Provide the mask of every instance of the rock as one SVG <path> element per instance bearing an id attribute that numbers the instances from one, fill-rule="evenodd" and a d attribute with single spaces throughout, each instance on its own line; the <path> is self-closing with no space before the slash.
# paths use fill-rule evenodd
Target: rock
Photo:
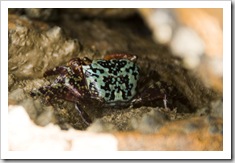
<path id="1" fill-rule="evenodd" d="M 60 9 L 60 12 L 67 13 L 71 16 L 74 17 L 93 17 L 106 18 L 110 18 L 114 19 L 127 18 L 131 16 L 136 13 L 136 11 L 135 9 L 123 8 L 117 8 L 119 9 L 111 8 L 76 8 L 68 9 Z"/>
<path id="2" fill-rule="evenodd" d="M 86 130 L 89 132 L 95 132 L 99 133 L 106 132 L 112 132 L 116 131 L 116 129 L 114 125 L 110 123 L 105 122 L 99 119 L 95 120 Z"/>
<path id="3" fill-rule="evenodd" d="M 213 123 L 206 117 L 194 117 L 194 118 L 175 121 L 170 122 L 163 126 L 157 133 L 153 134 L 143 134 L 136 132 L 114 133 L 118 140 L 118 149 L 125 151 L 129 150 L 134 151 L 160 151 L 158 150 L 165 151 L 219 151 L 223 150 L 223 135 L 221 132 L 222 122 L 221 118 L 213 118 Z"/>
<path id="4" fill-rule="evenodd" d="M 31 18 L 43 20 L 54 20 L 58 18 L 58 11 L 57 9 L 45 8 L 25 8 L 24 10 L 28 17 Z"/>
<path id="5" fill-rule="evenodd" d="M 179 56 L 183 60 L 185 68 L 197 73 L 193 74 L 198 77 L 203 81 L 205 85 L 221 93 L 222 91 L 223 63 L 223 29 L 222 25 L 223 19 L 223 14 L 222 9 L 204 9 L 200 8 L 190 9 L 185 8 L 181 9 L 162 9 L 157 8 L 153 9 L 137 9 L 153 33 L 153 37 L 156 42 L 161 44 L 168 45 L 173 54 Z"/>
<path id="6" fill-rule="evenodd" d="M 46 125 L 48 126 L 42 127 L 38 126 L 33 123 L 28 116 L 24 108 L 20 106 L 9 106 L 8 129 L 8 141 L 9 139 L 8 149 L 11 151 L 83 151 L 81 152 L 88 151 L 113 151 L 117 150 L 117 141 L 115 137 L 110 134 L 98 134 L 78 131 L 71 129 L 67 131 L 62 131 L 58 126 L 51 124 Z M 41 156 L 37 157 L 40 158 Z"/>
<path id="7" fill-rule="evenodd" d="M 204 44 L 202 40 L 200 38 L 194 31 L 189 28 L 185 27 L 180 27 L 175 31 L 174 38 L 172 38 L 170 45 L 171 50 L 175 53 L 173 54 L 183 58 L 184 58 L 184 66 L 188 68 L 189 69 L 195 69 L 199 66 L 200 62 L 200 58 L 201 58 L 204 52 Z"/>
<path id="8" fill-rule="evenodd" d="M 222 100 L 215 100 L 217 101 L 212 101 L 211 104 L 211 110 L 210 114 L 211 116 L 223 118 L 223 104 Z"/>
<path id="9" fill-rule="evenodd" d="M 60 27 L 55 27 L 51 28 L 43 23 L 37 27 L 37 23 L 26 18 L 21 17 L 14 15 L 9 15 L 9 58 L 8 62 L 9 66 L 9 73 L 20 79 L 27 79 L 35 77 L 42 77 L 44 72 L 48 69 L 57 66 L 57 64 L 67 61 L 72 57 L 75 57 L 77 52 L 79 51 L 79 44 L 75 41 L 71 39 L 66 39 Z M 46 31 L 43 26 L 47 26 Z"/>
<path id="10" fill-rule="evenodd" d="M 135 129 L 141 133 L 147 134 L 151 133 L 155 133 L 163 126 L 169 121 L 169 119 L 166 114 L 163 113 L 157 110 L 151 110 L 151 111 L 143 115 L 143 116 L 139 122 L 133 119 L 132 122 Z"/>
<path id="11" fill-rule="evenodd" d="M 136 132 L 119 132 L 111 134 L 85 132 L 72 129 L 65 131 L 61 130 L 57 125 L 49 124 L 44 127 L 37 126 L 30 120 L 24 108 L 20 106 L 13 106 L 9 106 L 8 131 L 9 144 L 8 148 L 12 151 L 69 151 L 104 151 L 127 150 L 169 150 L 173 151 L 178 150 L 223 150 L 222 140 L 223 142 L 222 127 L 222 123 L 221 118 L 209 117 L 197 117 L 190 119 L 174 121 L 170 122 L 165 125 L 155 134 L 143 134 Z"/>

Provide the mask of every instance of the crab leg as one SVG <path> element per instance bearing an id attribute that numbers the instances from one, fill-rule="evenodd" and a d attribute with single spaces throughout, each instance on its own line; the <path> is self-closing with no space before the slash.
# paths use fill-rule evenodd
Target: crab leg
<path id="1" fill-rule="evenodd" d="M 141 93 L 133 100 L 132 101 L 132 105 L 137 106 L 146 105 L 144 106 L 148 105 L 150 106 L 155 104 L 158 101 L 162 100 L 163 102 L 164 107 L 167 108 L 167 97 L 165 93 L 160 92 L 159 88 L 148 88 L 146 89 Z"/>
<path id="2" fill-rule="evenodd" d="M 84 109 L 82 109 L 82 107 L 77 103 L 76 102 L 75 107 L 78 112 L 80 117 L 81 117 L 85 124 L 89 126 L 92 122 L 90 118 L 86 112 L 85 113 Z"/>
<path id="3" fill-rule="evenodd" d="M 71 59 L 68 63 L 67 66 L 59 66 L 52 69 L 48 70 L 44 73 L 44 77 L 50 76 L 53 75 L 63 75 L 68 74 L 72 75 L 73 72 L 77 72 L 81 70 L 78 70 L 78 67 L 81 65 L 86 65 L 91 63 L 91 60 L 85 57 L 85 58 L 82 59 L 78 58 Z"/>
<path id="4" fill-rule="evenodd" d="M 156 72 L 150 72 L 149 76 L 148 76 L 145 78 L 141 78 L 139 81 L 139 86 L 138 88 L 139 92 L 137 96 L 133 99 L 131 103 L 135 106 L 141 106 L 143 105 L 148 106 L 152 106 L 159 105 L 159 101 L 163 101 L 163 105 L 167 110 L 167 104 L 168 102 L 167 97 L 169 92 L 168 91 L 168 87 L 165 82 L 153 80 L 153 77 L 157 77 L 158 76 L 154 73 Z"/>
<path id="5" fill-rule="evenodd" d="M 44 77 L 50 76 L 53 75 L 64 75 L 70 72 L 71 70 L 71 69 L 65 66 L 59 66 L 57 67 L 56 67 L 52 69 L 48 70 L 44 73 Z"/>

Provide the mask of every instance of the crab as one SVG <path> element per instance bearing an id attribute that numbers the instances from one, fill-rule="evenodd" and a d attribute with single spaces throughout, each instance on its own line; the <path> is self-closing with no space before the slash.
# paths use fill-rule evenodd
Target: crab
<path id="1" fill-rule="evenodd" d="M 166 89 L 162 89 L 162 84 L 159 83 L 154 87 L 149 83 L 147 78 L 143 78 L 140 74 L 140 69 L 136 62 L 138 58 L 134 55 L 128 54 L 110 54 L 101 59 L 92 60 L 86 57 L 82 58 L 76 58 L 72 59 L 64 66 L 59 66 L 49 70 L 44 73 L 44 77 L 52 76 L 52 75 L 56 76 L 55 80 L 51 84 L 40 87 L 37 91 L 31 91 L 31 96 L 39 95 L 44 97 L 47 102 L 52 103 L 54 99 L 62 99 L 74 103 L 75 107 L 83 121 L 88 125 L 93 122 L 92 121 L 84 109 L 84 107 L 89 107 L 89 106 L 102 108 L 103 107 L 121 108 L 126 107 L 152 104 L 156 101 L 162 100 L 166 109 L 167 107 L 167 94 Z"/>

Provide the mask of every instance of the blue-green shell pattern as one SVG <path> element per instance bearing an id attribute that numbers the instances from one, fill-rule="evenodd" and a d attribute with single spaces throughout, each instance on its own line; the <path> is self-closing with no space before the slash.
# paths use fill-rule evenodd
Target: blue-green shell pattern
<path id="1" fill-rule="evenodd" d="M 104 99 L 106 103 L 108 103 L 127 102 L 131 100 L 136 94 L 137 84 L 139 77 L 139 69 L 137 65 L 133 62 L 127 59 L 114 59 L 110 60 L 93 60 L 91 64 L 89 65 L 84 65 L 82 66 L 84 75 L 85 77 L 87 86 L 90 92 L 93 96 L 98 97 Z"/>

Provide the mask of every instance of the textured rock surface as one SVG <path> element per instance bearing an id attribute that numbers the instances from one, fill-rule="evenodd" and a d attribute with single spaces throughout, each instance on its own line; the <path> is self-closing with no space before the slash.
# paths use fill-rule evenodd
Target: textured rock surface
<path id="1" fill-rule="evenodd" d="M 70 129 L 67 131 L 60 130 L 58 126 L 52 124 L 42 127 L 35 125 L 29 118 L 23 107 L 19 106 L 13 106 L 9 106 L 8 126 L 9 150 L 14 151 L 79 151 L 83 152 L 88 151 L 100 151 L 133 150 L 137 151 L 150 150 L 176 151 L 184 150 L 182 151 L 203 150 L 223 150 L 222 123 L 222 119 L 213 117 L 199 117 L 166 123 L 157 133 L 151 134 L 145 134 L 138 132 L 125 132 L 103 133 L 97 133 L 81 131 Z"/>
<path id="2" fill-rule="evenodd" d="M 52 124 L 42 127 L 35 125 L 30 119 L 24 108 L 20 106 L 13 106 L 9 106 L 8 127 L 8 136 L 9 142 L 8 147 L 10 151 L 84 151 L 112 151 L 117 150 L 117 139 L 113 135 L 109 134 L 100 134 L 85 132 L 80 131 L 72 129 L 65 131 L 61 130 L 58 126 Z"/>
<path id="3" fill-rule="evenodd" d="M 79 51 L 80 48 L 78 42 L 74 41 L 76 40 L 66 39 L 64 35 L 61 28 L 57 26 L 51 28 L 49 25 L 42 22 L 32 21 L 27 18 L 23 17 L 19 17 L 15 15 L 9 15 L 9 57 L 8 61 L 9 67 L 9 73 L 13 75 L 20 80 L 25 79 L 38 77 L 42 77 L 42 75 L 47 69 L 55 67 L 58 63 L 60 64 L 65 61 L 67 61 L 71 58 L 76 56 L 75 52 Z"/>
<path id="4" fill-rule="evenodd" d="M 117 52 L 126 52 L 135 54 L 139 57 L 137 62 L 143 72 L 143 77 L 147 77 L 151 71 L 157 72 L 150 77 L 155 82 L 162 80 L 172 85 L 177 89 L 176 99 L 169 110 L 162 107 L 163 102 L 159 100 L 159 107 L 148 107 L 142 106 L 135 108 L 132 107 L 120 109 L 104 108 L 106 109 L 88 108 L 94 123 L 86 130 L 96 132 L 114 132 L 118 140 L 118 149 L 123 150 L 217 150 L 222 150 L 222 138 L 221 119 L 223 111 L 222 98 L 222 94 L 207 87 L 193 71 L 184 68 L 182 60 L 172 55 L 169 47 L 156 43 L 152 39 L 152 34 L 141 18 L 134 12 L 141 12 L 132 10 L 122 11 L 115 11 L 94 10 L 93 15 L 86 15 L 88 11 L 75 11 L 66 9 L 59 12 L 51 10 L 36 10 L 12 9 L 9 15 L 9 42 L 8 75 L 9 105 L 19 105 L 23 106 L 35 124 L 42 126 L 46 126 L 51 123 L 58 124 L 61 129 L 69 130 L 68 135 L 71 128 L 85 130 L 87 127 L 83 122 L 74 108 L 74 104 L 60 100 L 52 106 L 46 106 L 40 98 L 34 99 L 29 96 L 29 92 L 43 85 L 48 84 L 51 78 L 47 79 L 43 78 L 43 73 L 47 70 L 56 66 L 64 64 L 72 58 L 77 57 L 101 58 L 108 53 Z M 25 14 L 35 11 L 35 15 L 30 18 Z M 209 123 L 208 118 L 214 116 L 213 123 Z M 58 149 L 72 150 L 71 147 L 62 147 Z M 123 12 L 123 16 L 113 14 L 113 13 Z M 187 126 L 197 126 L 191 131 Z M 47 16 L 46 20 L 41 18 L 43 14 Z M 59 132 L 66 133 L 66 131 L 59 131 L 58 127 L 55 132 Z M 209 146 L 207 145 L 214 140 L 216 142 Z M 132 144 L 131 142 L 139 142 L 143 144 Z M 157 146 L 151 144 L 152 139 Z M 165 137 L 168 133 L 172 136 Z M 43 133 L 43 127 L 39 131 Z M 174 141 L 175 144 L 168 143 Z M 17 148 L 10 147 L 13 150 Z"/>
<path id="5" fill-rule="evenodd" d="M 120 150 L 154 150 L 179 151 L 184 150 L 182 151 L 203 150 L 213 150 L 217 151 L 219 150 L 223 150 L 223 141 L 222 132 L 223 134 L 222 126 L 223 126 L 221 118 L 207 117 L 198 117 L 194 118 L 177 121 L 172 122 L 165 125 L 160 129 L 157 133 L 153 134 L 127 133 L 129 132 L 124 133 L 120 133 L 114 134 L 117 138 L 119 143 L 118 148 Z"/>
<path id="6" fill-rule="evenodd" d="M 153 32 L 153 37 L 155 41 L 160 43 L 169 45 L 169 47 L 173 54 L 182 58 L 185 68 L 195 71 L 195 75 L 202 79 L 205 85 L 221 93 L 223 89 L 223 84 L 222 80 L 223 76 L 223 9 L 207 8 L 196 8 L 192 9 L 182 8 L 176 9 L 139 9 L 140 14 L 141 14 L 146 22 Z"/>

